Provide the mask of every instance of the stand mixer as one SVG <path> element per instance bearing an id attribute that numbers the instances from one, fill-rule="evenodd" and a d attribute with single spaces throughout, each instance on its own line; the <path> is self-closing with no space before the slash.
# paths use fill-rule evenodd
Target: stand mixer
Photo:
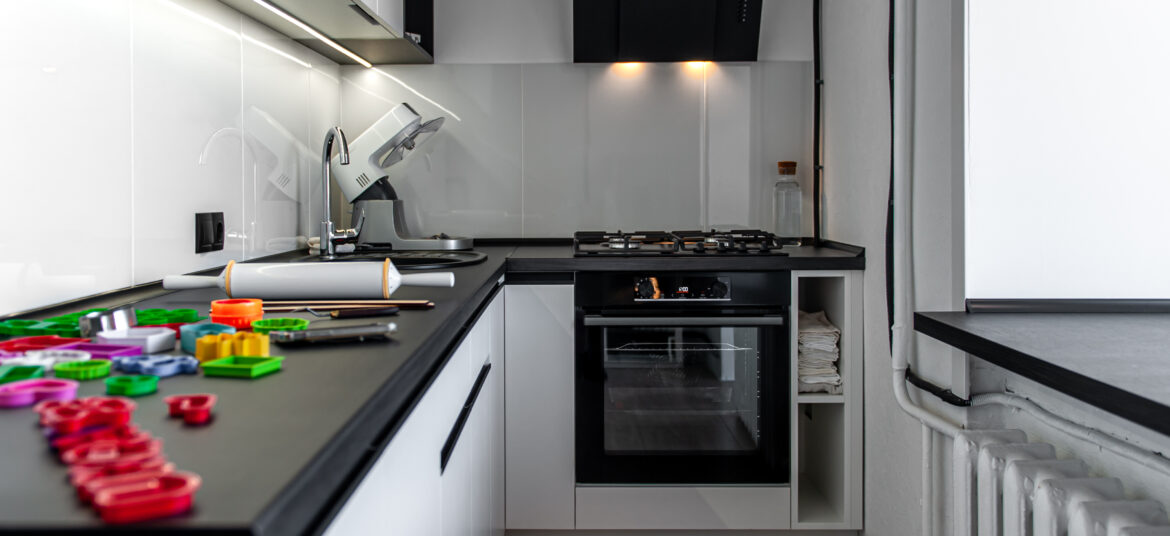
<path id="1" fill-rule="evenodd" d="M 414 149 L 442 126 L 445 118 L 439 117 L 423 123 L 418 113 L 406 103 L 397 105 L 349 144 L 349 153 L 356 155 L 351 164 L 341 165 L 340 156 L 331 160 L 332 171 L 346 200 L 354 205 L 352 218 L 356 232 L 356 250 L 466 250 L 472 248 L 473 239 L 464 237 L 449 237 L 444 234 L 431 237 L 413 237 L 407 227 L 402 201 L 389 183 L 386 169 L 402 160 L 407 152 Z"/>

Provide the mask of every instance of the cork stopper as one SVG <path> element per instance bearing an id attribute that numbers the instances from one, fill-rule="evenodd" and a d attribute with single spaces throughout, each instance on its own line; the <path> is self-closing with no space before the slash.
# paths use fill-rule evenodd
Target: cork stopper
<path id="1" fill-rule="evenodd" d="M 778 173 L 781 175 L 795 175 L 797 163 L 793 161 L 779 161 L 778 164 Z"/>

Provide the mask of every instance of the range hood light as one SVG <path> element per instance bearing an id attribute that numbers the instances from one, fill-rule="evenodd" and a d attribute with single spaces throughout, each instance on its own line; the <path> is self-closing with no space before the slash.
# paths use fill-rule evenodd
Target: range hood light
<path id="1" fill-rule="evenodd" d="M 323 42 L 367 68 L 372 68 L 372 64 L 356 54 L 332 40 L 298 19 L 288 13 L 264 0 L 253 0 L 256 4 L 260 5 L 268 10 L 300 28 L 315 38 Z"/>

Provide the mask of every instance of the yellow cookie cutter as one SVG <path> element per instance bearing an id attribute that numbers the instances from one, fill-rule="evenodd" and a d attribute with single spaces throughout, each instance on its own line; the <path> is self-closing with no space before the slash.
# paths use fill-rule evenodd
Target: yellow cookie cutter
<path id="1" fill-rule="evenodd" d="M 201 363 L 225 357 L 234 356 L 265 357 L 269 356 L 269 336 L 247 332 L 238 332 L 233 334 L 222 333 L 202 336 L 196 340 L 196 347 L 195 356 Z"/>

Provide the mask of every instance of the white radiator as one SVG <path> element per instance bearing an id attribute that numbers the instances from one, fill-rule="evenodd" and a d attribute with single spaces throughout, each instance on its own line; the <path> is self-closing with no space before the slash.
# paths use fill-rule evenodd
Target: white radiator
<path id="1" fill-rule="evenodd" d="M 1145 500 L 1125 500 L 1123 485 L 1119 479 L 1090 477 L 1087 465 L 1079 459 L 1056 459 L 1054 446 L 1044 443 L 1026 443 L 1026 435 L 1020 430 L 966 431 L 955 438 L 953 455 L 955 495 L 954 536 L 1135 536 L 1170 536 L 1170 521 L 1161 502 Z"/>

